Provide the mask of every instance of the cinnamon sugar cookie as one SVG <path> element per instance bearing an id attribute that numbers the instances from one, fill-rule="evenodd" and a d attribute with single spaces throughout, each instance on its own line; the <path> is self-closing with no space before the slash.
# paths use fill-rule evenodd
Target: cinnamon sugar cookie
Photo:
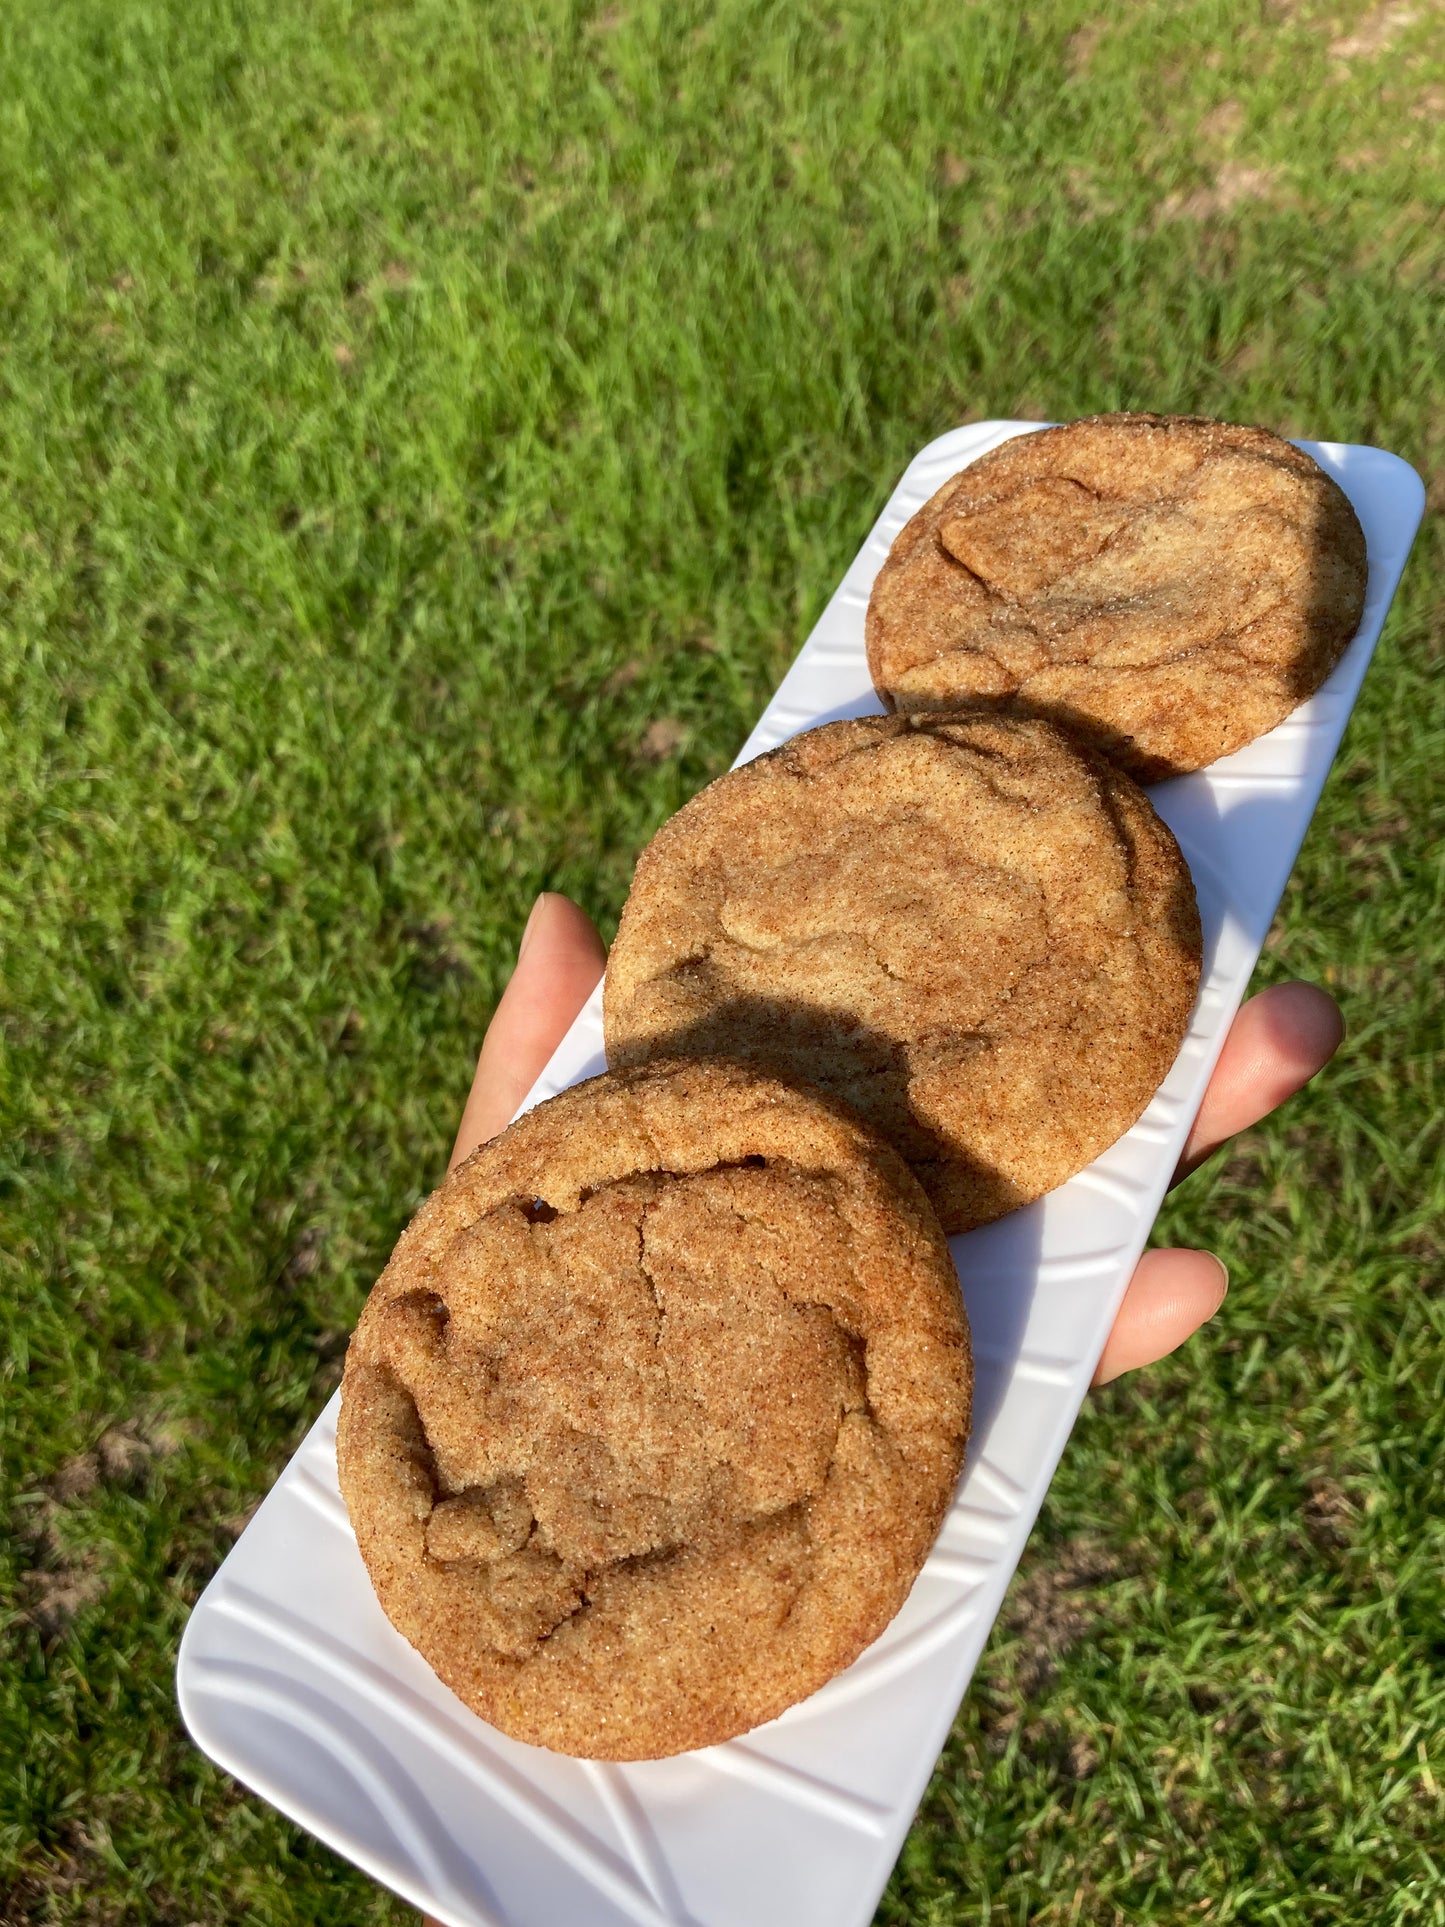
<path id="1" fill-rule="evenodd" d="M 604 999 L 606 1048 L 613 1066 L 693 1053 L 737 1056 L 778 1068 L 838 1096 L 878 1128 L 908 1159 L 948 1231 L 981 1224 L 1057 1186 L 1133 1125 L 1174 1061 L 1198 988 L 1202 940 L 1191 879 L 1174 838 L 1129 776 L 1046 722 L 983 715 L 970 718 L 899 716 L 838 722 L 808 732 L 714 782 L 662 827 L 640 859 L 609 962 Z"/>
<path id="2" fill-rule="evenodd" d="M 1367 571 L 1364 535 L 1346 495 L 1307 454 L 1265 430 L 1186 417 L 1121 412 L 1016 436 L 945 483 L 900 532 L 874 585 L 865 626 L 870 673 L 886 704 L 901 711 L 948 710 L 977 703 L 1059 720 L 1145 782 L 1201 767 L 1267 732 L 1320 686 L 1355 633 L 1363 608 Z"/>
<path id="3" fill-rule="evenodd" d="M 515 1738 L 585 1757 L 637 1760 L 713 1744 L 775 1716 L 851 1662 L 897 1612 L 936 1535 L 961 1467 L 971 1381 L 966 1325 L 947 1244 L 920 1190 L 891 1150 L 840 1108 L 740 1065 L 689 1062 L 596 1078 L 538 1106 L 454 1172 L 410 1224 L 366 1306 L 347 1358 L 337 1452 L 341 1483 L 363 1557 L 387 1616 L 468 1706 Z"/>

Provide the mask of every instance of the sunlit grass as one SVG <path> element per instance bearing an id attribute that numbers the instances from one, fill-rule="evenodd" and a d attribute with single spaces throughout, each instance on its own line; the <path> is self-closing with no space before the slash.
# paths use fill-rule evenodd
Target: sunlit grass
<path id="1" fill-rule="evenodd" d="M 1383 442 L 1435 477 L 1445 448 L 1440 342 L 1441 66 L 1435 10 L 1271 4 L 940 6 L 563 6 L 62 0 L 0 16 L 0 746 L 3 750 L 0 1245 L 6 1375 L 0 1417 L 11 1532 L 0 1558 L 0 1918 L 74 1922 L 397 1919 L 405 1912 L 206 1765 L 179 1733 L 170 1676 L 186 1609 L 333 1384 L 345 1331 L 399 1228 L 441 1169 L 477 1043 L 535 891 L 567 888 L 609 926 L 650 829 L 731 757 L 913 450 L 961 418 L 1143 405 L 1234 415 L 1300 434 Z M 1441 546 L 1429 523 L 1267 956 L 1265 974 L 1326 977 L 1346 1006 L 1352 1038 L 1323 1085 L 1178 1196 L 1161 1231 L 1218 1247 L 1235 1285 L 1215 1333 L 1095 1402 L 1068 1453 L 1028 1562 L 883 1906 L 887 1922 L 1442 1921 L 1441 1346 Z"/>

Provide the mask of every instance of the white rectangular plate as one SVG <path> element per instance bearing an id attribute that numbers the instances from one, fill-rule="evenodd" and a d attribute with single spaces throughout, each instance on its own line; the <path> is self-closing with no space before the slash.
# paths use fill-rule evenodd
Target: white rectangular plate
<path id="1" fill-rule="evenodd" d="M 1372 447 L 1303 443 L 1349 494 L 1366 532 L 1371 566 L 1360 633 L 1322 690 L 1269 735 L 1212 767 L 1152 791 L 1193 868 L 1205 932 L 1205 974 L 1196 1013 L 1176 1064 L 1139 1124 L 1093 1165 L 1036 1205 L 952 1242 L 977 1353 L 976 1424 L 959 1492 L 934 1550 L 897 1619 L 846 1673 L 771 1724 L 725 1745 L 662 1762 L 621 1766 L 573 1761 L 509 1741 L 463 1708 L 383 1617 L 360 1559 L 336 1482 L 334 1398 L 196 1606 L 180 1648 L 177 1691 L 189 1732 L 216 1762 L 380 1881 L 454 1927 L 862 1927 L 871 1917 L 1021 1553 L 1277 905 L 1383 623 L 1424 505 L 1420 479 L 1402 460 Z M 864 613 L 874 577 L 903 522 L 957 469 L 1032 424 L 993 422 L 956 429 L 918 454 L 738 759 L 743 761 L 820 721 L 878 711 L 864 657 Z M 600 992 L 580 1015 L 528 1100 L 530 1104 L 604 1068 Z"/>

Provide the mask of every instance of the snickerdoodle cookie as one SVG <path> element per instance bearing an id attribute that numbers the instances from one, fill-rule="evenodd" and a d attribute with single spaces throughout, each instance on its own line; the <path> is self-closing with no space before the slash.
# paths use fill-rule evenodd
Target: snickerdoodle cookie
<path id="1" fill-rule="evenodd" d="M 1057 719 L 1147 782 L 1203 766 L 1267 732 L 1320 686 L 1355 633 L 1363 608 L 1367 570 L 1364 534 L 1345 494 L 1307 454 L 1265 430 L 1179 416 L 1121 412 L 1019 435 L 952 478 L 914 515 L 896 539 L 873 588 L 865 629 L 870 673 L 886 704 L 901 711 L 942 710 L 978 703 Z"/>
<path id="2" fill-rule="evenodd" d="M 340 1480 L 364 1559 L 386 1614 L 465 1703 L 513 1737 L 585 1757 L 635 1760 L 713 1744 L 775 1716 L 852 1661 L 896 1613 L 929 1549 L 954 1489 L 968 1427 L 971 1374 L 965 1319 L 946 1242 L 922 1193 L 896 1154 L 838 1106 L 741 1065 L 685 1062 L 594 1078 L 535 1108 L 451 1175 L 410 1224 L 367 1303 L 347 1358 L 338 1444 Z"/>
<path id="3" fill-rule="evenodd" d="M 1053 1188 L 1094 1158 L 1136 1121 L 1174 1060 L 1198 989 L 1202 939 L 1191 879 L 1175 840 L 1131 778 L 1048 722 L 986 715 L 967 717 L 894 716 L 838 722 L 815 729 L 715 781 L 662 827 L 640 859 L 609 962 L 604 1003 L 607 1056 L 615 1067 L 665 1055 L 722 1054 L 775 1066 L 843 1099 L 903 1152 L 949 1231 L 981 1224 Z"/>

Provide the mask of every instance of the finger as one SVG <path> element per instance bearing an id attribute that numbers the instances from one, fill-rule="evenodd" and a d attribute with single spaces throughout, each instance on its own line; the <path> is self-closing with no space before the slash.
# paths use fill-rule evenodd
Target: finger
<path id="1" fill-rule="evenodd" d="M 1145 1252 L 1136 1269 L 1092 1380 L 1097 1387 L 1124 1373 L 1157 1362 L 1188 1339 L 1221 1307 L 1228 1288 L 1228 1273 L 1221 1261 L 1210 1253 L 1185 1249 L 1158 1249 Z"/>
<path id="2" fill-rule="evenodd" d="M 1176 1172 L 1176 1182 L 1203 1161 L 1229 1137 L 1261 1120 L 1307 1083 L 1332 1058 L 1344 1035 L 1343 1016 L 1333 998 L 1313 984 L 1294 982 L 1265 989 L 1245 1004 L 1235 1017 Z"/>
<path id="3" fill-rule="evenodd" d="M 561 894 L 545 893 L 537 899 L 523 933 L 516 967 L 487 1030 L 449 1166 L 454 1166 L 507 1125 L 601 977 L 606 963 L 606 949 L 592 922 L 580 908 Z"/>

